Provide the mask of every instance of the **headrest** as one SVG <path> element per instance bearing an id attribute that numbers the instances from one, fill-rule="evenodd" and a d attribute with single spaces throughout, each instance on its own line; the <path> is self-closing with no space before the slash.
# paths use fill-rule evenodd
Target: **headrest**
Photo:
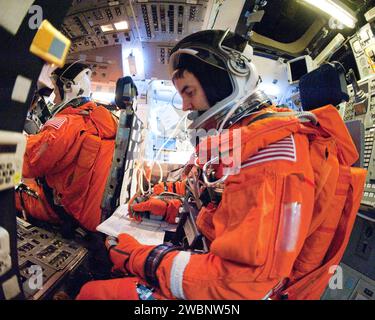
<path id="1" fill-rule="evenodd" d="M 320 67 L 301 77 L 299 84 L 300 97 L 303 110 L 308 111 L 330 104 L 335 106 L 344 101 L 349 101 L 349 96 L 347 90 L 347 84 L 345 78 L 345 71 L 341 64 L 334 62 L 321 65 Z"/>
<path id="2" fill-rule="evenodd" d="M 138 96 L 138 92 L 137 88 L 132 79 L 130 76 L 125 76 L 127 77 L 119 78 L 116 83 L 115 101 L 117 106 L 121 109 L 125 109 L 127 105 L 127 103 L 132 102 L 134 98 Z"/>

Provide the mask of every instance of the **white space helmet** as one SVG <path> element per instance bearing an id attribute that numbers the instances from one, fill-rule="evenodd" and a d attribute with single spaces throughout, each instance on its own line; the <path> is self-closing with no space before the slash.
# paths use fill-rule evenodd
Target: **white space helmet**
<path id="1" fill-rule="evenodd" d="M 206 128 L 214 121 L 218 124 L 222 121 L 229 112 L 233 111 L 232 118 L 238 117 L 246 110 L 246 114 L 260 106 L 259 103 L 265 101 L 269 104 L 269 98 L 260 91 L 256 90 L 259 80 L 259 75 L 254 65 L 251 61 L 253 53 L 252 48 L 244 38 L 227 30 L 205 30 L 193 34 L 183 39 L 172 49 L 169 64 L 169 72 L 172 79 L 178 69 L 184 69 L 184 56 L 189 55 L 204 62 L 227 72 L 232 86 L 232 90 L 230 94 L 214 104 L 206 112 L 196 112 L 193 123 L 190 125 L 190 129 Z M 248 97 L 245 105 L 238 107 L 238 102 L 243 100 Z M 248 104 L 251 99 L 252 103 Z M 202 85 L 204 91 L 204 85 Z"/>
<path id="2" fill-rule="evenodd" d="M 51 78 L 54 80 L 59 91 L 62 101 L 59 105 L 54 108 L 53 114 L 55 114 L 63 109 L 68 103 L 77 98 L 89 98 L 91 93 L 91 79 L 92 71 L 88 66 L 77 61 L 71 64 L 66 64 L 63 68 L 59 69 L 59 68 L 52 72 Z"/>

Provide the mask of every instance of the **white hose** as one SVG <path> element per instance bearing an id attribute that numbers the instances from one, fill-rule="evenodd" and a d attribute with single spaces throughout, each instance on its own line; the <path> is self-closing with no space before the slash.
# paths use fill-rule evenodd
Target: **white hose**
<path id="1" fill-rule="evenodd" d="M 180 118 L 180 119 L 176 125 L 176 127 L 173 132 L 167 139 L 159 149 L 158 152 L 154 158 L 154 159 L 151 165 L 151 176 L 152 174 L 153 168 L 155 164 L 155 161 L 158 165 L 160 170 L 160 174 L 159 183 L 161 183 L 162 182 L 163 172 L 162 168 L 160 164 L 157 160 L 160 155 L 160 154 L 163 149 L 172 138 L 175 137 L 179 127 L 182 121 L 185 120 L 188 114 L 185 114 L 184 116 Z"/>

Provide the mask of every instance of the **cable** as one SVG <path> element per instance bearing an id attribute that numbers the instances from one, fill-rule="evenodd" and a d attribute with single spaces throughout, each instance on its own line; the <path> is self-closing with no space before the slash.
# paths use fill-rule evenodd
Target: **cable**
<path id="1" fill-rule="evenodd" d="M 163 170 L 161 164 L 157 160 L 164 147 L 172 138 L 176 136 L 177 131 L 182 121 L 185 120 L 185 132 L 187 132 L 187 118 L 188 114 L 186 114 L 180 118 L 172 134 L 167 138 L 159 149 L 151 164 L 150 171 L 150 178 L 152 174 L 155 163 L 159 166 L 159 173 L 160 175 L 158 183 L 162 183 L 163 174 Z M 138 183 L 140 190 L 143 195 L 151 192 L 151 181 L 147 178 L 146 173 L 144 169 L 144 163 L 140 163 L 136 169 L 136 174 L 138 174 Z M 176 91 L 171 100 L 170 104 L 177 110 L 182 110 L 174 105 L 174 99 L 178 92 Z M 146 93 L 146 97 L 152 82 L 155 80 L 151 80 L 147 86 Z M 146 177 L 147 185 L 147 189 L 145 192 L 144 188 L 144 177 Z"/>
<path id="2" fill-rule="evenodd" d="M 162 175 L 163 171 L 161 166 L 159 162 L 157 160 L 160 155 L 161 152 L 168 142 L 174 137 L 175 137 L 180 124 L 186 118 L 188 114 L 185 114 L 184 116 L 180 118 L 180 119 L 176 125 L 176 127 L 173 132 L 167 139 L 159 149 L 151 165 L 151 175 L 152 177 L 152 173 L 155 162 L 157 162 L 160 170 L 160 174 L 159 183 L 163 182 L 162 181 Z"/>
<path id="3" fill-rule="evenodd" d="M 177 90 L 173 95 L 170 103 L 175 109 L 180 110 L 182 109 L 177 107 L 176 107 L 174 103 L 174 100 L 177 94 L 178 94 Z"/>
<path id="4" fill-rule="evenodd" d="M 183 140 L 187 140 L 189 137 L 187 123 L 188 118 L 186 115 L 185 120 L 185 130 L 184 131 L 185 135 L 185 139 Z"/>

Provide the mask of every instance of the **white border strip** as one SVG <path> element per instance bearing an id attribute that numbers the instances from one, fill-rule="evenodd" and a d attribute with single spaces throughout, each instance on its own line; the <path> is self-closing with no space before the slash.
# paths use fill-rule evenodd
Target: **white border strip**
<path id="1" fill-rule="evenodd" d="M 171 291 L 173 295 L 174 296 L 178 299 L 181 299 L 186 300 L 183 289 L 183 275 L 186 267 L 190 260 L 191 253 L 186 251 L 180 251 L 176 256 L 173 261 L 171 272 L 170 280 L 171 286 Z"/>

